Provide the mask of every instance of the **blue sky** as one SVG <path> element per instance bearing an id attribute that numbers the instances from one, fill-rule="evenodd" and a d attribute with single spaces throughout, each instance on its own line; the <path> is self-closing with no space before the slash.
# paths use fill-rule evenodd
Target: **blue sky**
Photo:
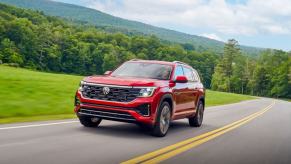
<path id="1" fill-rule="evenodd" d="M 112 15 L 153 25 L 183 32 L 207 37 L 218 40 L 225 41 L 230 38 L 234 38 L 239 41 L 239 44 L 260 47 L 281 49 L 291 51 L 291 0 L 145 0 L 60 0 L 54 0 L 57 1 L 74 4 L 91 8 L 105 12 Z"/>

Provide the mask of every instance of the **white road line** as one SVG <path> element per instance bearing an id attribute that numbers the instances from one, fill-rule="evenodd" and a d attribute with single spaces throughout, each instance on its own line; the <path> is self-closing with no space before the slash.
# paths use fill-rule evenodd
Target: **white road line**
<path id="1" fill-rule="evenodd" d="M 69 124 L 78 122 L 80 121 L 65 121 L 63 122 L 56 122 L 52 123 L 36 124 L 26 125 L 20 126 L 16 126 L 4 127 L 0 128 L 0 130 L 16 129 L 23 128 L 38 127 L 45 126 L 49 126 L 63 124 Z"/>

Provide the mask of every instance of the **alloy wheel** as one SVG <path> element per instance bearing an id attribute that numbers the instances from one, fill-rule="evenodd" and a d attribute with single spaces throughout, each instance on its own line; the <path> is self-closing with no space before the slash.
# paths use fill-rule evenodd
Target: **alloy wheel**
<path id="1" fill-rule="evenodd" d="M 171 115 L 169 107 L 165 105 L 162 110 L 160 117 L 160 129 L 163 134 L 165 134 L 167 131 L 169 127 L 170 123 L 170 117 Z"/>
<path id="2" fill-rule="evenodd" d="M 198 109 L 197 117 L 199 124 L 202 124 L 203 119 L 203 115 L 204 111 L 203 104 L 199 104 Z"/>

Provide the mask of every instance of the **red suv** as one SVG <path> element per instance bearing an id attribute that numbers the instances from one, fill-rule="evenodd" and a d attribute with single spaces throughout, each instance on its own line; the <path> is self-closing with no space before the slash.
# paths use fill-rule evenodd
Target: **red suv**
<path id="1" fill-rule="evenodd" d="M 102 119 L 136 123 L 140 125 L 146 125 L 152 128 L 152 135 L 161 137 L 166 135 L 171 121 L 179 119 L 188 118 L 190 126 L 197 127 L 201 126 L 203 117 L 205 102 L 205 90 L 198 74 L 197 71 L 190 66 L 182 62 L 176 61 L 172 62 L 145 60 L 136 60 L 136 59 L 124 63 L 114 71 L 107 71 L 103 76 L 93 76 L 85 77 L 80 83 L 80 88 L 77 90 L 75 98 L 75 111 L 81 123 L 86 127 L 97 127 L 100 123 Z"/>

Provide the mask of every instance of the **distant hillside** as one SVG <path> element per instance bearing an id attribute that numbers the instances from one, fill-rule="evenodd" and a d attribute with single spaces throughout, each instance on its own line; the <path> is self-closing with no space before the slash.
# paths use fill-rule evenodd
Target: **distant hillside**
<path id="1" fill-rule="evenodd" d="M 96 10 L 74 5 L 47 0 L 0 0 L 0 2 L 13 5 L 20 7 L 43 11 L 46 14 L 54 16 L 58 16 L 66 18 L 75 21 L 84 22 L 98 26 L 108 27 L 107 29 L 113 28 L 114 30 L 118 29 L 119 31 L 133 33 L 141 33 L 147 35 L 155 35 L 161 39 L 173 42 L 182 43 L 188 43 L 193 44 L 195 49 L 199 51 L 202 51 L 206 49 L 211 49 L 217 52 L 222 52 L 224 44 L 223 42 L 218 41 L 199 36 L 186 34 L 181 32 L 176 31 L 157 27 L 139 22 L 135 21 L 132 21 L 112 16 L 108 14 Z M 258 48 L 245 46 L 241 46 L 242 51 L 250 55 L 257 55 L 262 49 Z"/>

